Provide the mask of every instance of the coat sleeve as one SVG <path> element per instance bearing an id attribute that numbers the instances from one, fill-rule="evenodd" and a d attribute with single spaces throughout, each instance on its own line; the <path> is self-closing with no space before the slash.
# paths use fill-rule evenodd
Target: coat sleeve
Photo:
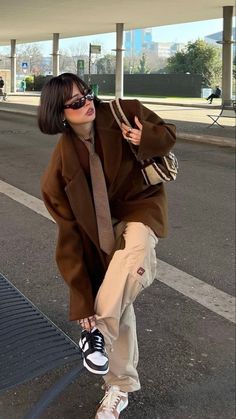
<path id="1" fill-rule="evenodd" d="M 76 221 L 71 209 L 64 189 L 63 180 L 59 169 L 54 170 L 51 165 L 47 170 L 42 178 L 41 184 L 42 196 L 46 207 L 53 218 L 56 222 L 58 227 L 58 235 L 56 251 L 56 261 L 61 274 L 68 285 L 70 290 L 70 320 L 77 320 L 81 318 L 80 313 L 83 313 L 83 318 L 94 314 L 94 301 L 90 279 L 83 261 L 83 248 L 80 235 Z"/>
<path id="2" fill-rule="evenodd" d="M 167 154 L 171 149 L 174 145 L 176 140 L 176 130 L 175 125 L 171 124 L 167 124 L 155 113 L 141 104 L 138 100 L 135 100 L 133 109 L 135 109 L 135 115 L 133 113 L 132 117 L 133 121 L 129 120 L 133 125 L 134 117 L 136 114 L 143 126 L 141 141 L 137 151 L 137 155 L 138 159 L 142 160 L 150 158 L 156 156 L 163 156 Z"/>

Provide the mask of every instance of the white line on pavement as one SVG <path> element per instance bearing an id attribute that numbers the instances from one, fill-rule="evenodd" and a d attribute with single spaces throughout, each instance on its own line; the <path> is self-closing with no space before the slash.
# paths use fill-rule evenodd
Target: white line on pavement
<path id="1" fill-rule="evenodd" d="M 158 280 L 168 286 L 200 304 L 215 313 L 230 321 L 235 323 L 235 298 L 224 292 L 170 265 L 163 261 L 158 260 Z M 0 180 L 0 192 L 46 218 L 54 222 L 53 219 L 47 211 L 44 205 L 43 201 L 19 189 Z"/>
<path id="2" fill-rule="evenodd" d="M 55 221 L 53 219 L 48 212 L 44 205 L 43 201 L 17 188 L 5 182 L 0 180 L 0 192 L 14 200 L 18 202 L 37 213 L 53 221 Z"/>
<path id="3" fill-rule="evenodd" d="M 214 287 L 197 278 L 190 275 L 160 260 L 158 261 L 159 267 L 158 276 L 158 280 L 186 296 L 219 315 L 232 322 L 235 323 L 235 298 L 232 296 Z"/>

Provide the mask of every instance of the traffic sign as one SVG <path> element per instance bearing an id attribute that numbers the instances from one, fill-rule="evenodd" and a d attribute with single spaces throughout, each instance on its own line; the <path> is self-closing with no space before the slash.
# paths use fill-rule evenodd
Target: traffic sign
<path id="1" fill-rule="evenodd" d="M 26 69 L 27 71 L 28 67 L 28 62 L 22 62 L 21 65 L 22 69 Z"/>
<path id="2" fill-rule="evenodd" d="M 93 54 L 100 54 L 101 52 L 101 46 L 99 45 L 91 45 L 90 43 L 90 53 Z"/>

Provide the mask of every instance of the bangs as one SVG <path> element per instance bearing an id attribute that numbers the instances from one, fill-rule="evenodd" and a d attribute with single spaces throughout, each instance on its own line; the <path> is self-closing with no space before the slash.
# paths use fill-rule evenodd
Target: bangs
<path id="1" fill-rule="evenodd" d="M 87 84 L 80 79 L 75 75 L 70 73 L 65 73 L 61 75 L 60 74 L 59 78 L 61 82 L 62 92 L 62 96 L 63 104 L 72 97 L 73 88 L 73 84 L 75 84 L 78 88 L 82 95 L 84 92 L 89 89 L 88 88 Z"/>

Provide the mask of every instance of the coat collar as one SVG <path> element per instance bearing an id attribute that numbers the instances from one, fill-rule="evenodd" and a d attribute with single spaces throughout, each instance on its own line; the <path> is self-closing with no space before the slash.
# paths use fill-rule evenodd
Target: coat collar
<path id="1" fill-rule="evenodd" d="M 91 194 L 84 171 L 82 170 L 76 151 L 72 136 L 63 136 L 61 139 L 62 170 L 62 175 L 65 179 L 67 183 L 65 190 L 73 212 L 78 223 L 97 247 L 99 250 L 99 245 L 95 212 Z"/>

